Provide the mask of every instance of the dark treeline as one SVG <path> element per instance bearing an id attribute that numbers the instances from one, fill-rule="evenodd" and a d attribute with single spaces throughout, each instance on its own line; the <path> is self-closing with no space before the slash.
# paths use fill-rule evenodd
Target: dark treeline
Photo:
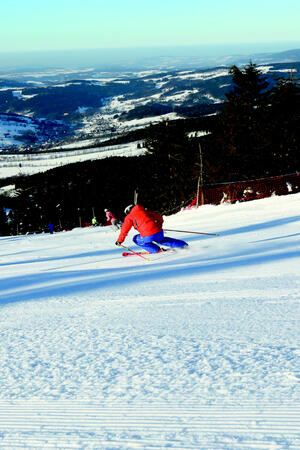
<path id="1" fill-rule="evenodd" d="M 267 80 L 254 65 L 250 64 L 242 71 L 235 66 L 230 69 L 234 88 L 226 95 L 227 99 L 221 112 L 213 123 L 212 133 L 206 141 L 206 157 L 207 171 L 210 181 L 219 182 L 223 181 L 244 180 L 251 178 L 273 176 L 298 171 L 300 167 L 300 90 L 299 85 L 291 80 L 278 80 L 275 86 L 270 89 Z"/>
<path id="2" fill-rule="evenodd" d="M 50 221 L 64 230 L 92 220 L 93 210 L 99 222 L 104 221 L 104 208 L 110 208 L 122 218 L 124 206 L 133 202 L 134 192 L 138 191 L 138 202 L 147 207 L 168 214 L 175 212 L 190 201 L 196 193 L 200 167 L 200 147 L 203 157 L 203 182 L 207 184 L 272 176 L 299 171 L 300 165 L 300 88 L 294 80 L 279 80 L 272 87 L 253 63 L 241 70 L 234 66 L 230 69 L 234 86 L 226 96 L 226 100 L 220 112 L 213 115 L 173 121 L 165 121 L 143 130 L 144 146 L 148 153 L 143 156 L 115 158 L 72 164 L 28 177 L 21 177 L 5 180 L 6 184 L 15 184 L 19 194 L 15 197 L 0 197 L 0 230 L 1 234 L 42 231 Z M 10 208 L 9 224 L 1 211 L 1 207 Z M 199 131 L 207 133 L 201 137 Z"/>

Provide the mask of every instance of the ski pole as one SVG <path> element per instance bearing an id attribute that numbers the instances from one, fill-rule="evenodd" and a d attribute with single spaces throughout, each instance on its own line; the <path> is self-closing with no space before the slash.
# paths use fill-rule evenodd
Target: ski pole
<path id="1" fill-rule="evenodd" d="M 149 259 L 138 253 L 137 253 L 131 249 L 126 247 L 127 246 L 125 246 L 121 244 L 120 245 L 121 247 L 127 250 L 140 257 L 148 261 L 150 261 Z"/>
<path id="2" fill-rule="evenodd" d="M 164 231 L 179 232 L 189 233 L 194 234 L 209 235 L 214 236 L 219 236 L 219 234 L 215 233 L 196 232 L 189 231 L 183 230 L 178 230 L 164 229 Z"/>

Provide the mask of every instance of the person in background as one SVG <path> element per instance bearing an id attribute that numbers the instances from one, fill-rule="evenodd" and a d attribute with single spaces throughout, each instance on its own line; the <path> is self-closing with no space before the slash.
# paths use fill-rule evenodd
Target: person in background
<path id="1" fill-rule="evenodd" d="M 54 226 L 50 221 L 47 226 L 48 226 L 50 234 L 53 234 L 54 230 Z"/>
<path id="2" fill-rule="evenodd" d="M 96 217 L 93 217 L 92 220 L 92 225 L 94 226 L 98 226 L 98 223 Z"/>
<path id="3" fill-rule="evenodd" d="M 121 229 L 122 224 L 121 223 L 113 213 L 107 209 L 104 209 L 104 211 L 106 215 L 107 222 L 110 222 L 113 226 L 115 230 Z"/>
<path id="4" fill-rule="evenodd" d="M 123 243 L 131 228 L 134 227 L 140 234 L 135 235 L 133 238 L 133 242 L 137 245 L 141 247 L 146 251 L 150 253 L 157 253 L 164 250 L 158 246 L 163 245 L 173 248 L 187 248 L 188 244 L 184 241 L 164 236 L 164 232 L 162 228 L 163 221 L 163 217 L 158 213 L 146 210 L 143 206 L 130 204 L 124 211 L 126 215 L 119 237 L 115 244 L 119 246 Z"/>

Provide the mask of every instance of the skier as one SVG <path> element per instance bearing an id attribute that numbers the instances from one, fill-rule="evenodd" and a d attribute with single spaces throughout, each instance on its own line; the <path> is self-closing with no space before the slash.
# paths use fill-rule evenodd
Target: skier
<path id="1" fill-rule="evenodd" d="M 47 226 L 48 226 L 50 234 L 53 234 L 54 232 L 54 227 L 53 223 L 49 222 Z"/>
<path id="2" fill-rule="evenodd" d="M 98 223 L 96 218 L 95 215 L 92 219 L 92 225 L 94 226 L 98 226 Z"/>
<path id="3" fill-rule="evenodd" d="M 119 237 L 115 244 L 119 246 L 123 243 L 128 233 L 133 226 L 140 234 L 135 235 L 133 238 L 134 243 L 150 253 L 158 253 L 159 251 L 163 251 L 157 244 L 164 245 L 173 248 L 185 248 L 189 245 L 184 241 L 164 236 L 164 232 L 162 228 L 163 218 L 160 214 L 151 211 L 145 210 L 143 206 L 130 204 L 124 211 L 126 215 Z"/>
<path id="4" fill-rule="evenodd" d="M 113 226 L 115 230 L 121 229 L 121 223 L 112 212 L 107 209 L 104 209 L 104 211 L 106 215 L 107 222 L 110 222 Z"/>

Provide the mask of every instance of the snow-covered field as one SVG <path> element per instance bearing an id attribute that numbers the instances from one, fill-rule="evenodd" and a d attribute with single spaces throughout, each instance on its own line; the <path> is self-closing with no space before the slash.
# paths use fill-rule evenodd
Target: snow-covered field
<path id="1" fill-rule="evenodd" d="M 188 250 L 151 255 L 149 262 L 137 256 L 122 258 L 120 248 L 113 245 L 118 235 L 108 227 L 78 229 L 54 234 L 0 237 L 0 300 L 1 316 L 0 345 L 0 448 L 119 449 L 296 449 L 300 448 L 299 332 L 300 268 L 300 193 L 283 197 L 275 197 L 232 205 L 205 206 L 195 210 L 187 210 L 165 218 L 165 229 L 220 233 L 215 237 L 184 233 L 168 232 L 170 236 L 186 239 L 190 246 Z M 130 235 L 124 243 L 135 250 Z"/>
<path id="2" fill-rule="evenodd" d="M 145 148 L 138 148 L 139 141 L 119 145 L 78 150 L 59 151 L 50 153 L 22 154 L 13 155 L 5 154 L 0 154 L 0 179 L 13 176 L 28 175 L 32 175 L 36 173 L 44 172 L 53 168 L 73 163 L 87 161 L 103 159 L 115 156 L 122 157 L 138 156 L 145 153 Z"/>
<path id="3" fill-rule="evenodd" d="M 4 120 L 4 119 L 0 117 L 0 148 L 3 146 L 15 145 L 19 145 L 22 140 L 22 135 L 26 132 L 30 132 L 37 133 L 38 129 L 38 126 L 30 121 L 30 117 L 26 123 L 25 117 L 22 122 L 20 121 L 18 122 L 12 119 L 8 119 Z"/>

